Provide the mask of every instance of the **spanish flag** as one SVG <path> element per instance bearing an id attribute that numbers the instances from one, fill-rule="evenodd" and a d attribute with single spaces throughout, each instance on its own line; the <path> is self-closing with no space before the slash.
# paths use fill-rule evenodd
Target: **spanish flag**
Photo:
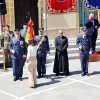
<path id="1" fill-rule="evenodd" d="M 25 40 L 27 43 L 30 38 L 34 39 L 35 38 L 35 34 L 33 28 L 34 24 L 31 18 L 30 17 L 30 21 L 28 23 L 28 31 L 27 31 Z"/>

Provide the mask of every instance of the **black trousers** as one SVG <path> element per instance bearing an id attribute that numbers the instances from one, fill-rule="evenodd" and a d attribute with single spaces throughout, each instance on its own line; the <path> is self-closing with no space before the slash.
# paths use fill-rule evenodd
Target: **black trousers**
<path id="1" fill-rule="evenodd" d="M 45 75 L 46 75 L 46 65 L 45 67 L 46 61 L 46 55 L 42 56 L 37 55 L 37 66 L 38 76 Z"/>
<path id="2" fill-rule="evenodd" d="M 92 51 L 97 51 L 95 50 L 96 46 L 96 42 L 97 38 L 97 33 L 94 32 L 91 36 L 92 47 Z"/>
<path id="3" fill-rule="evenodd" d="M 16 78 L 21 77 L 22 77 L 23 73 L 23 61 L 20 59 L 12 59 L 13 74 L 14 78 L 18 77 Z"/>
<path id="4" fill-rule="evenodd" d="M 80 53 L 80 57 L 81 65 L 82 73 L 85 73 L 83 74 L 88 73 L 88 69 L 89 57 L 89 51 L 85 51 L 82 53 Z"/>

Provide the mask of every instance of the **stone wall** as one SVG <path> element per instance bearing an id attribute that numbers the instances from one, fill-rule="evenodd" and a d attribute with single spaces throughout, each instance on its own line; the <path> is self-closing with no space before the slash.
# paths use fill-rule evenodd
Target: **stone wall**
<path id="1" fill-rule="evenodd" d="M 68 29 L 63 29 L 64 35 L 68 37 L 69 38 L 77 38 L 78 32 L 78 28 L 72 28 Z M 56 30 L 48 30 L 48 36 L 50 40 L 54 40 L 57 35 L 58 35 L 57 32 L 59 30 L 54 29 Z M 100 29 L 99 27 L 98 34 L 100 37 Z M 80 33 L 81 33 L 81 32 L 80 31 Z"/>
<path id="2" fill-rule="evenodd" d="M 6 20 L 6 24 L 8 24 L 11 28 L 11 30 L 14 30 L 15 28 L 15 18 L 14 5 L 14 0 L 6 0 L 7 13 L 5 17 L 7 18 L 5 18 Z"/>

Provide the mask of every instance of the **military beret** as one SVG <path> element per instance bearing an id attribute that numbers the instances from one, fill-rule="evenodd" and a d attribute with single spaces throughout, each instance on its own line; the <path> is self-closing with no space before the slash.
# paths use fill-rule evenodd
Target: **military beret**
<path id="1" fill-rule="evenodd" d="M 41 27 L 39 28 L 37 29 L 39 30 L 43 30 L 45 29 Z"/>
<path id="2" fill-rule="evenodd" d="M 20 30 L 19 29 L 15 29 L 14 32 L 20 32 Z"/>
<path id="3" fill-rule="evenodd" d="M 27 23 L 23 23 L 23 25 L 27 25 Z"/>

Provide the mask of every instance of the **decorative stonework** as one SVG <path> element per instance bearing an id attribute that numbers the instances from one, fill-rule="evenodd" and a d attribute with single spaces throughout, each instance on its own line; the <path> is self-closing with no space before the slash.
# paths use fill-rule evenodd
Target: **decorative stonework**
<path id="1" fill-rule="evenodd" d="M 85 10 L 95 10 L 100 9 L 100 2 L 99 4 L 100 0 L 94 1 L 92 5 L 92 3 L 91 0 L 84 0 L 85 6 Z M 96 5 L 97 5 L 97 6 L 96 7 Z"/>
<path id="2" fill-rule="evenodd" d="M 75 12 L 77 11 L 77 0 L 71 0 L 73 1 L 69 0 L 47 0 L 47 13 L 52 14 L 64 13 Z"/>

